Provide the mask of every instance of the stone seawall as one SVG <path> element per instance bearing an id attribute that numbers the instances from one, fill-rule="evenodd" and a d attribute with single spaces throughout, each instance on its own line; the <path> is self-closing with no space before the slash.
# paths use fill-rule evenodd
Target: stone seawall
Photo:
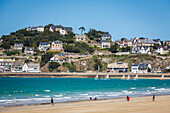
<path id="1" fill-rule="evenodd" d="M 0 77 L 50 77 L 54 78 L 52 77 L 57 78 L 95 78 L 97 73 L 0 73 Z M 135 77 L 137 74 L 140 79 L 140 77 L 143 78 L 160 78 L 163 74 L 165 78 L 169 78 L 170 80 L 170 73 L 136 73 L 138 74 L 134 73 L 136 74 L 132 73 L 108 73 L 110 78 L 119 78 L 123 76 L 124 74 L 126 78 L 129 74 L 131 78 Z M 107 74 L 107 73 L 103 73 L 99 73 L 99 78 L 105 78 Z"/>

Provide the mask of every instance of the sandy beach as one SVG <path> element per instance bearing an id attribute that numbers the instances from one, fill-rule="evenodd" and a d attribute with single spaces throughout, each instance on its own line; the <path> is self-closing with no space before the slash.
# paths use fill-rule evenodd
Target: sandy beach
<path id="1" fill-rule="evenodd" d="M 57 103 L 53 106 L 49 105 L 51 104 L 43 105 L 36 105 L 24 106 L 6 107 L 3 108 L 3 107 L 0 108 L 0 112 L 5 113 L 114 113 L 112 112 L 117 113 L 169 113 L 170 111 L 170 95 L 166 96 L 156 96 L 156 101 L 152 101 L 152 96 L 144 97 L 139 97 L 131 98 L 131 100 L 129 102 L 124 99 L 126 98 L 116 99 L 105 100 L 89 101 L 74 102 L 64 103 Z"/>

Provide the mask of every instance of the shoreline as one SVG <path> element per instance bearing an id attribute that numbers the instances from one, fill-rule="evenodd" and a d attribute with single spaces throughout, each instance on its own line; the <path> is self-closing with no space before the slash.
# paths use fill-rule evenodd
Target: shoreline
<path id="1" fill-rule="evenodd" d="M 0 112 L 17 113 L 28 113 L 26 112 L 34 113 L 36 112 L 41 113 L 60 112 L 62 113 L 67 112 L 71 112 L 78 113 L 82 112 L 91 113 L 99 113 L 97 112 L 107 113 L 115 111 L 120 112 L 120 110 L 122 110 L 121 112 L 125 112 L 127 109 L 129 113 L 132 112 L 146 111 L 151 110 L 150 112 L 152 112 L 152 110 L 156 110 L 159 109 L 157 112 L 159 113 L 161 109 L 159 108 L 165 107 L 164 110 L 165 111 L 168 113 L 170 108 L 166 107 L 170 105 L 170 95 L 159 95 L 161 96 L 156 95 L 156 100 L 154 103 L 152 100 L 152 96 L 136 97 L 131 97 L 131 100 L 129 102 L 124 99 L 126 98 L 122 98 L 110 99 L 103 100 L 89 101 L 91 100 L 85 101 L 68 102 L 60 103 L 55 103 L 54 106 L 50 106 L 52 105 L 47 103 L 48 104 L 32 105 L 19 106 L 5 107 L 0 107 Z M 159 107 L 155 107 L 155 104 L 161 106 Z M 147 107 L 145 106 L 149 106 L 152 105 L 152 107 Z M 138 108 L 136 111 L 136 107 Z M 155 109 L 150 109 L 153 108 Z"/>
<path id="2" fill-rule="evenodd" d="M 23 104 L 15 105 L 1 106 L 0 107 L 1 108 L 15 107 L 30 106 L 45 105 L 51 105 L 51 103 L 49 102 L 45 102 L 47 103 L 36 103 L 30 104 L 32 103 L 28 104 Z M 67 101 L 59 102 L 54 102 L 54 104 L 58 104 L 71 103 L 82 102 L 95 101 L 97 101 L 96 100 L 77 100 L 75 101 Z M 98 101 L 107 100 L 123 99 L 127 98 L 125 97 L 116 97 L 114 98 L 109 98 L 101 99 L 97 99 L 97 100 Z M 151 95 L 153 94 L 149 95 L 145 95 L 141 96 L 142 95 L 136 95 L 132 97 L 130 96 L 132 98 L 149 97 L 153 96 Z M 157 96 L 170 96 L 170 94 L 154 94 Z M 53 100 L 55 101 L 55 99 Z"/>

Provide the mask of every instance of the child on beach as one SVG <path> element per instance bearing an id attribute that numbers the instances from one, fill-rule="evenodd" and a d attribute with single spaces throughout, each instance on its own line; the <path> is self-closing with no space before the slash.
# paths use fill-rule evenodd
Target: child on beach
<path id="1" fill-rule="evenodd" d="M 97 100 L 96 96 L 94 99 L 95 100 Z"/>
<path id="2" fill-rule="evenodd" d="M 90 98 L 91 101 L 92 99 L 92 97 L 88 97 Z"/>
<path id="3" fill-rule="evenodd" d="M 127 94 L 126 100 L 127 98 L 127 101 L 130 101 L 130 98 Z"/>

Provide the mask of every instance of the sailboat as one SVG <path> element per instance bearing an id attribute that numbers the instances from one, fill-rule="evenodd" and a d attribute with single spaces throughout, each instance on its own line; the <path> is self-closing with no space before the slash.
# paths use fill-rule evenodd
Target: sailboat
<path id="1" fill-rule="evenodd" d="M 99 77 L 98 72 L 95 78 L 96 81 Z"/>
<path id="2" fill-rule="evenodd" d="M 160 80 L 164 80 L 164 76 L 163 74 Z"/>
<path id="3" fill-rule="evenodd" d="M 133 79 L 136 80 L 138 79 L 138 75 L 135 75 L 137 76 Z"/>
<path id="4" fill-rule="evenodd" d="M 121 80 L 125 80 L 125 76 L 124 74 L 121 78 Z"/>
<path id="5" fill-rule="evenodd" d="M 125 80 L 130 80 L 130 75 L 127 76 L 129 77 Z"/>
<path id="6" fill-rule="evenodd" d="M 109 74 L 107 74 L 105 79 L 108 80 L 109 78 Z"/>
<path id="7" fill-rule="evenodd" d="M 95 78 L 96 81 L 99 77 L 98 73 L 100 69 L 99 70 L 100 66 L 98 64 L 98 70 L 97 74 Z"/>

